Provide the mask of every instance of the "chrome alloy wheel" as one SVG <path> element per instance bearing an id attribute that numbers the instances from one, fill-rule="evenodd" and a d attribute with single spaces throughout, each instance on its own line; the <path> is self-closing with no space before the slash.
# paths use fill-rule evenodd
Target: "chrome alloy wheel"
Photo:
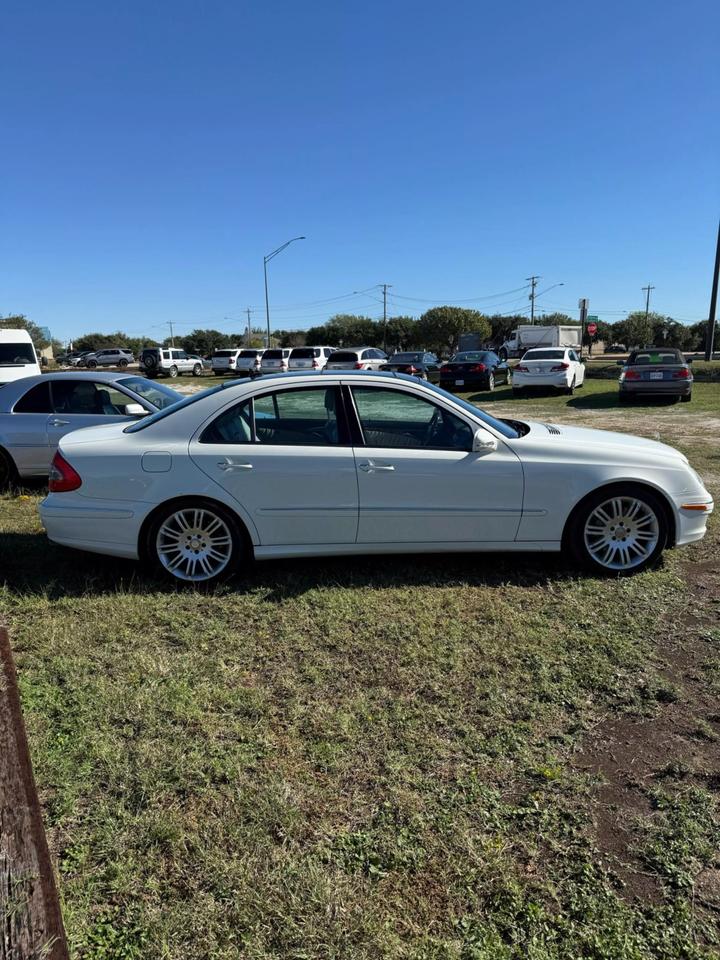
<path id="1" fill-rule="evenodd" d="M 167 517 L 158 530 L 156 538 L 156 549 L 158 558 L 167 571 L 173 576 L 184 581 L 200 582 L 209 580 L 221 573 L 229 564 L 233 551 L 233 540 L 231 532 L 224 520 L 207 508 L 187 508 L 179 510 Z"/>
<path id="2" fill-rule="evenodd" d="M 608 570 L 625 571 L 640 565 L 650 557 L 657 546 L 660 534 L 660 524 L 655 511 L 645 502 L 634 497 L 618 496 L 601 503 L 589 514 L 584 527 L 584 540 L 587 551 L 595 562 Z"/>

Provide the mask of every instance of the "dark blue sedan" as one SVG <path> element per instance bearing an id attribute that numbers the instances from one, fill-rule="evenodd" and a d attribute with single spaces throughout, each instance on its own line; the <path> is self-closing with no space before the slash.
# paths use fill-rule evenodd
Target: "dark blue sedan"
<path id="1" fill-rule="evenodd" d="M 493 390 L 497 383 L 510 384 L 510 369 L 506 361 L 501 360 L 493 351 L 467 351 L 457 353 L 440 368 L 440 386 L 449 391 Z"/>

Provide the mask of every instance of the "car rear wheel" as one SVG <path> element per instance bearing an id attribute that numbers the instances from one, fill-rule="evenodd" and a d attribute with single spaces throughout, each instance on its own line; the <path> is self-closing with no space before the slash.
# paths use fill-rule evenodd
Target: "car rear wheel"
<path id="1" fill-rule="evenodd" d="M 646 489 L 630 485 L 624 485 L 608 490 L 600 490 L 586 499 L 572 519 L 568 533 L 568 546 L 577 560 L 594 571 L 605 575 L 628 576 L 655 565 L 659 560 L 668 542 L 670 532 L 666 509 L 658 496 Z"/>
<path id="2" fill-rule="evenodd" d="M 178 370 L 177 366 L 173 365 L 169 368 L 168 373 L 171 378 L 176 378 L 178 375 Z"/>
<path id="3" fill-rule="evenodd" d="M 229 511 L 214 502 L 202 500 L 175 502 L 157 514 L 148 531 L 146 545 L 148 555 L 157 572 L 179 584 L 188 585 L 209 585 L 223 581 L 236 572 L 242 560 L 248 557 L 237 521 Z"/>
<path id="4" fill-rule="evenodd" d="M 495 385 L 495 380 L 494 375 L 490 372 L 488 379 L 487 386 L 487 390 L 491 392 L 494 391 Z"/>
<path id="5" fill-rule="evenodd" d="M 621 392 L 619 395 L 619 400 L 620 404 L 627 404 L 631 403 L 633 399 L 632 395 L 625 393 Z"/>
<path id="6" fill-rule="evenodd" d="M 517 398 L 520 398 L 524 396 L 524 391 L 523 389 L 518 387 L 514 387 L 512 391 L 513 392 L 513 396 Z"/>
<path id="7" fill-rule="evenodd" d="M 88 369 L 93 369 L 97 367 L 97 361 L 93 359 L 86 361 L 86 365 Z"/>
<path id="8" fill-rule="evenodd" d="M 118 363 L 119 368 L 123 369 L 127 368 L 128 364 L 128 361 L 124 359 L 121 359 Z"/>
<path id="9" fill-rule="evenodd" d="M 566 395 L 574 395 L 576 386 L 576 380 L 574 376 L 571 383 L 565 390 Z"/>
<path id="10" fill-rule="evenodd" d="M 688 403 L 686 402 L 691 402 L 692 396 L 691 392 L 687 394 L 680 397 L 681 401 L 681 402 Z"/>
<path id="11" fill-rule="evenodd" d="M 194 365 L 192 372 L 193 376 L 197 377 L 201 375 L 202 373 L 202 367 L 200 363 Z"/>

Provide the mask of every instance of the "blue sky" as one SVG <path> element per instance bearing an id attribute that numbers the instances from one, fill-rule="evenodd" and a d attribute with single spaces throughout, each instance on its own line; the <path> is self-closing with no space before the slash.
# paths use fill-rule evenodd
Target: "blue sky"
<path id="1" fill-rule="evenodd" d="M 308 326 L 339 310 L 379 315 L 381 307 L 374 284 L 390 283 L 390 313 L 419 313 L 434 301 L 459 301 L 495 313 L 526 307 L 525 277 L 541 274 L 540 290 L 563 281 L 537 304 L 576 312 L 578 296 L 590 297 L 591 311 L 610 321 L 643 304 L 642 286 L 651 281 L 655 308 L 691 322 L 706 316 L 720 201 L 720 6 L 714 0 L 574 2 L 302 2 L 74 2 L 7 0 L 3 6 L 0 69 L 0 313 L 23 312 L 63 339 L 95 328 L 165 336 L 167 320 L 181 333 L 197 325 L 239 330 L 245 306 L 254 306 L 254 322 L 263 323 L 262 257 L 292 236 L 307 235 L 272 261 L 270 279 L 273 327 Z"/>

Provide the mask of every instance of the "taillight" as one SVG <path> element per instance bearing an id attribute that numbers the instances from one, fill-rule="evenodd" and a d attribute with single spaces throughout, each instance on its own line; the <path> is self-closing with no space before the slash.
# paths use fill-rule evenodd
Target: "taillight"
<path id="1" fill-rule="evenodd" d="M 485 372 L 487 368 L 484 363 L 478 363 L 470 367 L 470 372 Z"/>
<path id="2" fill-rule="evenodd" d="M 50 492 L 70 492 L 76 490 L 82 485 L 82 481 L 79 475 L 75 470 L 64 458 L 57 450 L 52 461 L 49 473 L 49 482 L 48 486 Z"/>
<path id="3" fill-rule="evenodd" d="M 690 372 L 688 368 L 684 368 L 673 373 L 673 378 L 680 379 L 686 379 L 690 378 Z"/>
<path id="4" fill-rule="evenodd" d="M 516 372 L 529 373 L 529 368 L 526 366 L 519 364 L 517 365 L 516 365 L 513 372 Z"/>
<path id="5" fill-rule="evenodd" d="M 642 379 L 641 373 L 637 371 L 633 370 L 628 370 L 622 373 L 622 378 L 626 380 L 633 380 L 633 381 Z"/>
<path id="6" fill-rule="evenodd" d="M 419 369 L 412 365 L 409 365 L 405 370 L 406 373 L 413 375 L 420 371 L 419 370 Z"/>
<path id="7" fill-rule="evenodd" d="M 558 365 L 551 367 L 551 372 L 557 372 L 569 369 L 569 363 L 563 362 Z"/>
<path id="8" fill-rule="evenodd" d="M 360 362 L 356 362 L 354 365 L 354 369 L 359 370 L 365 369 L 364 368 L 364 364 Z"/>
<path id="9" fill-rule="evenodd" d="M 312 363 L 312 368 L 315 369 L 319 369 L 319 363 L 315 358 Z"/>

